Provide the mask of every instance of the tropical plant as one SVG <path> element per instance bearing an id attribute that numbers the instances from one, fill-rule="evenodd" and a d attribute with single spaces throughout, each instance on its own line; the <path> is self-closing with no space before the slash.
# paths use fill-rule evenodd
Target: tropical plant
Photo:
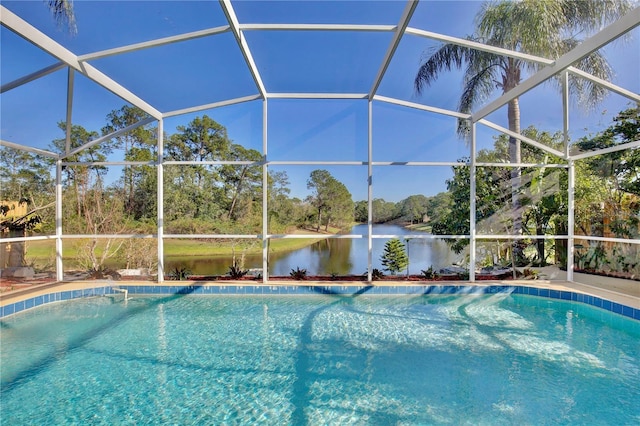
<path id="1" fill-rule="evenodd" d="M 293 279 L 298 280 L 305 280 L 306 278 L 307 273 L 306 269 L 302 269 L 298 267 L 296 267 L 295 271 L 293 268 L 290 272 L 290 275 Z"/>
<path id="2" fill-rule="evenodd" d="M 373 268 L 372 273 L 372 280 L 376 280 L 380 279 L 384 277 L 384 273 L 380 270 L 376 268 Z"/>
<path id="3" fill-rule="evenodd" d="M 537 280 L 539 277 L 539 272 L 535 270 L 529 268 L 525 268 L 522 273 L 523 280 L 524 279 Z"/>
<path id="4" fill-rule="evenodd" d="M 172 280 L 186 280 L 191 273 L 191 272 L 188 268 L 184 267 L 176 267 L 170 272 L 169 277 Z"/>
<path id="5" fill-rule="evenodd" d="M 384 269 L 388 271 L 392 274 L 394 274 L 402 270 L 406 269 L 409 264 L 409 260 L 403 243 L 398 239 L 391 239 L 385 243 L 385 245 L 381 260 Z"/>
<path id="6" fill-rule="evenodd" d="M 467 40 L 551 59 L 555 59 L 574 48 L 580 43 L 579 34 L 588 34 L 623 15 L 631 8 L 630 0 L 591 1 L 559 0 L 521 0 L 523 1 L 486 2 L 476 18 L 477 25 L 475 31 Z M 426 61 L 420 66 L 414 81 L 415 90 L 420 93 L 434 82 L 441 72 L 464 67 L 464 87 L 458 106 L 459 112 L 468 113 L 485 101 L 496 90 L 506 93 L 517 86 L 526 72 L 534 72 L 541 68 L 542 64 L 456 44 L 448 43 L 430 51 Z M 606 95 L 606 89 L 587 80 L 571 78 L 569 90 L 580 97 L 580 105 L 594 105 Z M 579 68 L 601 79 L 610 80 L 612 75 L 611 68 L 601 52 L 597 51 L 574 64 Z M 519 193 L 521 168 L 511 167 L 513 232 L 520 235 L 522 229 Z M 520 134 L 520 108 L 518 96 L 509 102 L 507 109 L 509 130 Z M 509 158 L 511 163 L 521 163 L 521 146 L 519 138 L 509 136 Z M 458 134 L 465 137 L 469 131 L 469 120 L 458 119 Z"/>
<path id="7" fill-rule="evenodd" d="M 601 180 L 606 179 L 611 181 L 612 186 L 616 191 L 629 193 L 640 196 L 640 183 L 637 177 L 637 171 L 640 166 L 640 155 L 635 148 L 609 153 L 605 156 L 595 156 L 584 160 L 589 169 L 589 173 L 594 175 Z M 636 141 L 640 138 L 640 104 L 636 104 L 634 107 L 621 111 L 614 117 L 611 126 L 596 134 L 583 137 L 576 142 L 575 148 L 581 152 L 610 148 L 619 145 Z"/>
<path id="8" fill-rule="evenodd" d="M 459 280 L 469 280 L 470 276 L 469 270 L 467 269 L 464 270 L 464 271 L 456 273 Z"/>
<path id="9" fill-rule="evenodd" d="M 426 270 L 421 270 L 421 272 L 422 278 L 430 280 L 433 279 L 435 279 L 437 274 L 436 273 L 433 268 L 433 266 L 431 266 Z"/>
<path id="10" fill-rule="evenodd" d="M 248 270 L 244 270 L 235 259 L 234 260 L 233 264 L 229 267 L 229 274 L 231 278 L 235 279 L 239 279 L 245 276 L 248 272 Z"/>

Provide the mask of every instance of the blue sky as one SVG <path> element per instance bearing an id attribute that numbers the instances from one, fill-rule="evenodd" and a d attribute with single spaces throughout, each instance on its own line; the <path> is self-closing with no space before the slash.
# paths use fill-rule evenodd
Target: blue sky
<path id="1" fill-rule="evenodd" d="M 209 37 L 95 60 L 90 63 L 163 112 L 258 93 L 231 32 Z M 244 33 L 268 92 L 315 92 L 368 93 L 391 39 L 391 33 L 357 32 L 329 32 L 248 31 Z M 218 1 L 74 1 L 79 34 L 73 37 L 55 25 L 43 0 L 1 3 L 76 54 L 82 54 L 227 24 Z M 367 102 L 362 100 L 269 100 L 269 160 L 367 161 Z M 468 148 L 455 137 L 455 120 L 441 115 L 426 113 L 376 101 L 373 107 L 373 161 L 454 161 L 468 154 Z M 66 70 L 62 70 L 1 95 L 1 139 L 46 149 L 53 139 L 63 136 L 56 123 L 64 119 L 66 100 Z M 310 23 L 397 24 L 406 2 L 394 1 L 253 2 L 235 0 L 234 7 L 240 23 Z M 411 85 L 425 50 L 438 45 L 430 40 L 406 35 L 402 41 L 377 93 L 381 95 L 455 110 L 462 83 L 459 71 L 445 74 L 419 98 Z M 432 195 L 445 189 L 445 181 L 451 174 L 449 166 L 428 167 L 375 167 L 374 172 L 374 197 L 397 201 L 416 193 Z M 197 115 L 207 114 L 227 127 L 231 138 L 242 145 L 262 151 L 262 104 L 261 100 L 165 119 L 165 131 L 173 134 L 177 125 L 185 125 Z M 477 1 L 421 1 L 409 26 L 463 38 L 473 31 L 473 20 L 482 3 Z M 105 123 L 105 116 L 126 102 L 76 73 L 72 122 L 98 132 Z M 2 85 L 57 61 L 3 27 L 0 34 L 2 44 L 0 69 Z M 552 86 L 541 86 L 521 98 L 522 126 L 534 125 L 541 129 L 553 131 L 562 129 L 561 97 Z M 604 50 L 616 73 L 614 83 L 640 93 L 640 31 L 637 27 L 626 42 L 615 42 Z M 305 197 L 307 175 L 315 168 L 325 168 L 346 184 L 356 200 L 367 199 L 366 166 L 287 166 L 293 195 Z M 573 139 L 605 128 L 614 114 L 628 105 L 628 100 L 611 94 L 596 112 L 588 113 L 576 106 L 571 112 L 571 135 Z M 491 146 L 495 132 L 479 126 L 479 148 Z M 506 109 L 500 109 L 488 117 L 506 128 Z"/>

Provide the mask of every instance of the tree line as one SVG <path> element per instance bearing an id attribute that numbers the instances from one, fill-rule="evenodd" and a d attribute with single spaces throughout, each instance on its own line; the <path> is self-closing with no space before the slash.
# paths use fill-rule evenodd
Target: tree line
<path id="1" fill-rule="evenodd" d="M 243 234 L 262 233 L 262 154 L 233 142 L 222 125 L 205 115 L 177 128 L 177 133 L 164 136 L 166 162 L 163 181 L 165 232 L 180 234 Z M 92 146 L 66 158 L 62 174 L 63 231 L 67 234 L 154 234 L 157 226 L 157 127 L 142 126 L 99 145 Z M 522 150 L 522 162 L 544 166 L 521 169 L 517 191 L 519 208 L 513 209 L 513 178 L 509 167 L 476 167 L 476 231 L 481 234 L 514 234 L 514 221 L 519 220 L 524 235 L 531 235 L 531 239 L 519 240 L 524 246 L 518 264 L 566 262 L 566 240 L 545 240 L 535 235 L 567 235 L 568 179 L 566 169 L 551 166 L 565 161 L 527 144 Z M 590 158 L 577 162 L 575 197 L 576 234 L 637 238 L 640 189 L 638 174 L 640 158 L 634 149 Z M 291 233 L 298 229 L 331 232 L 347 231 L 354 222 L 366 223 L 368 219 L 368 201 L 354 201 L 346 186 L 324 169 L 311 171 L 307 181 L 308 196 L 303 199 L 291 197 L 287 172 L 269 170 L 267 175 L 268 225 L 270 233 Z M 3 200 L 29 204 L 29 214 L 17 221 L 8 202 L 3 204 L 2 231 L 36 226 L 41 233 L 54 233 L 54 182 L 52 160 L 32 153 L 3 147 L 0 151 L 0 172 Z M 465 166 L 454 166 L 451 178 L 446 181 L 447 191 L 432 196 L 412 195 L 396 203 L 379 198 L 372 200 L 373 223 L 421 224 L 436 235 L 469 235 L 470 169 Z M 619 112 L 610 128 L 596 135 L 582 138 L 572 145 L 582 151 L 605 148 L 637 140 L 640 134 L 638 106 Z M 126 106 L 107 115 L 107 124 L 98 133 L 76 125 L 71 126 L 71 149 L 145 119 L 147 115 L 135 107 Z M 507 135 L 495 138 L 493 148 L 478 151 L 476 162 L 509 164 L 509 141 Z M 530 127 L 522 135 L 559 150 L 564 148 L 561 133 L 553 134 Z M 116 150 L 124 151 L 124 160 L 138 163 L 123 167 L 118 178 L 109 177 L 107 166 L 99 164 L 80 165 L 75 163 L 105 163 Z M 493 260 L 508 261 L 510 243 L 496 241 L 503 248 L 493 255 Z M 461 252 L 469 242 L 464 239 L 447 239 L 453 251 Z M 64 153 L 66 141 L 62 138 L 52 141 L 51 150 Z M 106 250 L 117 251 L 126 243 L 122 241 Z M 94 241 L 85 251 L 96 253 Z M 101 264 L 97 257 L 89 263 Z"/>
<path id="2" fill-rule="evenodd" d="M 226 128 L 205 114 L 178 128 L 176 133 L 164 136 L 164 178 L 163 182 L 165 233 L 261 233 L 263 186 L 262 153 L 235 143 L 229 138 Z M 141 126 L 100 144 L 91 146 L 65 158 L 62 173 L 64 233 L 85 234 L 153 233 L 157 223 L 157 126 Z M 289 180 L 285 171 L 268 171 L 267 179 L 268 213 L 270 232 L 283 232 L 292 227 L 301 227 L 317 230 L 342 229 L 354 223 L 354 202 L 346 186 L 325 170 L 319 169 L 311 172 L 307 181 L 308 196 L 303 199 L 290 197 Z M 29 152 L 2 147 L 0 151 L 0 174 L 3 180 L 2 198 L 49 209 L 41 212 L 46 232 L 53 232 L 54 163 L 51 159 Z M 148 117 L 137 107 L 125 106 L 108 114 L 107 123 L 99 132 L 76 125 L 71 125 L 70 140 L 71 151 L 97 138 L 125 128 Z M 137 163 L 123 166 L 120 175 L 116 177 L 106 164 L 117 150 L 124 152 L 124 161 Z M 66 138 L 53 140 L 50 148 L 52 152 L 63 153 L 66 147 Z M 66 123 L 61 122 L 58 127 L 65 132 Z"/>
<path id="3" fill-rule="evenodd" d="M 568 173 L 566 169 L 550 166 L 566 164 L 565 160 L 529 145 L 522 145 L 522 163 L 538 164 L 538 167 L 519 168 L 517 194 L 514 198 L 514 179 L 510 167 L 478 166 L 476 170 L 476 230 L 478 234 L 493 235 L 518 235 L 517 226 L 521 228 L 521 234 L 531 238 L 509 241 L 497 240 L 487 243 L 500 246 L 499 251 L 485 250 L 486 259 L 478 258 L 481 263 L 490 264 L 495 261 L 520 265 L 543 265 L 554 262 L 566 266 L 567 239 L 546 240 L 535 236 L 554 235 L 568 235 Z M 575 234 L 636 239 L 640 234 L 640 154 L 636 148 L 591 157 L 575 162 L 574 212 Z M 470 231 L 470 169 L 466 167 L 452 167 L 453 177 L 447 180 L 447 192 L 436 196 L 441 201 L 429 220 L 434 235 L 468 235 Z M 640 106 L 636 105 L 617 114 L 611 126 L 598 134 L 580 138 L 571 147 L 573 152 L 588 152 L 640 140 Z M 585 241 L 586 247 L 575 256 L 583 262 L 578 267 L 604 267 L 627 272 L 640 267 L 636 246 Z M 495 137 L 493 149 L 480 150 L 475 158 L 478 163 L 509 163 L 509 141 L 506 135 Z M 521 132 L 525 136 L 562 152 L 564 145 L 562 132 L 550 133 L 530 127 Z M 447 239 L 447 244 L 459 254 L 470 242 L 463 239 Z"/>

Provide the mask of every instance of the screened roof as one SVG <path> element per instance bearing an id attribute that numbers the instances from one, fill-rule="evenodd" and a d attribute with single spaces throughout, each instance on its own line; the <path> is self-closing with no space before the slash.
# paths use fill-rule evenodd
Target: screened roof
<path id="1" fill-rule="evenodd" d="M 100 129 L 107 113 L 127 103 L 137 105 L 157 119 L 198 112 L 228 104 L 244 104 L 249 111 L 254 100 L 270 98 L 275 106 L 288 104 L 279 98 L 343 98 L 353 102 L 371 100 L 384 102 L 383 109 L 429 106 L 454 117 L 462 89 L 462 72 L 454 69 L 443 74 L 419 96 L 412 85 L 422 59 L 444 42 L 467 44 L 466 37 L 474 31 L 474 18 L 483 4 L 477 1 L 423 1 L 419 3 L 392 1 L 74 1 L 77 31 L 75 35 L 55 22 L 45 1 L 2 1 L 1 55 L 2 111 L 2 141 L 43 149 L 54 139 L 61 136 L 57 123 L 65 120 L 67 104 L 67 65 L 75 69 L 72 110 L 73 122 Z M 588 50 L 602 49 L 614 69 L 615 79 L 607 83 L 611 93 L 595 112 L 580 109 L 579 100 L 573 99 L 570 111 L 572 139 L 605 128 L 614 114 L 640 99 L 640 11 L 636 9 L 601 33 L 588 35 L 585 42 L 555 64 L 546 58 L 520 57 L 550 63 L 548 71 L 523 75 L 520 94 L 523 124 L 562 130 L 562 96 L 556 84 L 536 85 L 571 65 L 567 58 L 578 57 Z M 497 89 L 484 106 L 473 113 L 474 121 L 484 118 L 506 128 L 506 101 L 516 94 L 501 96 Z"/>

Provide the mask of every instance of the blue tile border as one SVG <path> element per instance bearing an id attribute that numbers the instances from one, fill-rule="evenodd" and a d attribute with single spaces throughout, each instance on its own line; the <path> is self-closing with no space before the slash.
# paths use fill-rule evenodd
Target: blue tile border
<path id="1" fill-rule="evenodd" d="M 592 306 L 640 321 L 640 310 L 595 296 L 567 291 L 546 289 L 524 286 L 491 285 L 481 286 L 447 285 L 419 285 L 379 286 L 367 284 L 357 285 L 334 284 L 322 285 L 276 285 L 272 284 L 262 285 L 255 284 L 239 285 L 234 284 L 224 285 L 195 285 L 115 285 L 103 286 L 79 290 L 70 290 L 51 293 L 37 296 L 0 307 L 0 318 L 50 303 L 86 297 L 92 297 L 119 294 L 114 288 L 126 289 L 130 295 L 250 295 L 333 295 L 347 297 L 359 294 L 380 295 L 414 295 L 494 294 L 508 291 L 517 294 L 577 302 Z"/>

